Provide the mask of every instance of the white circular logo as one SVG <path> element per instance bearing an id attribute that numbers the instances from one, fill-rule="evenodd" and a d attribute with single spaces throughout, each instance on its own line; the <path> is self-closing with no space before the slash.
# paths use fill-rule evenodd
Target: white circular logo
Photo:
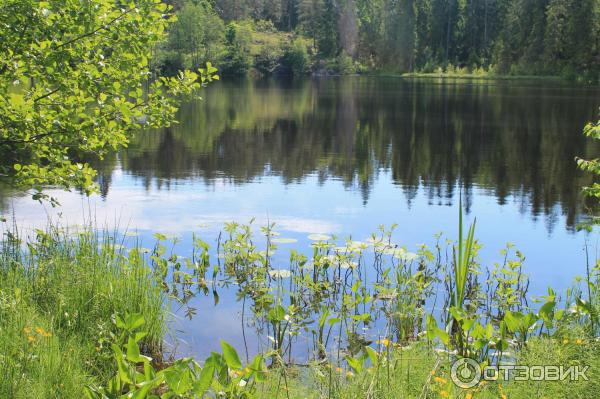
<path id="1" fill-rule="evenodd" d="M 454 383 L 461 388 L 466 389 L 472 388 L 480 382 L 482 375 L 481 367 L 477 361 L 469 358 L 463 358 L 453 363 L 451 370 L 451 378 Z"/>

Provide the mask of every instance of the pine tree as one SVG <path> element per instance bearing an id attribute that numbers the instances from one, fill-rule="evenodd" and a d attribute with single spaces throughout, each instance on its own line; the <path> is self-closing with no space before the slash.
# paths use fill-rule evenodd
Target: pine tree
<path id="1" fill-rule="evenodd" d="M 414 0 L 390 0 L 386 2 L 385 11 L 386 18 L 384 31 L 386 52 L 384 58 L 384 64 L 388 66 L 393 66 L 394 69 L 404 72 L 413 70 L 415 61 L 416 29 L 416 10 Z"/>
<path id="2" fill-rule="evenodd" d="M 303 32 L 312 40 L 313 47 L 316 48 L 316 39 L 319 33 L 319 29 L 321 16 L 324 11 L 324 4 L 323 0 L 300 0 L 298 7 L 299 22 Z"/>
<path id="3" fill-rule="evenodd" d="M 335 0 L 323 0 L 324 4 L 323 11 L 319 17 L 319 23 L 318 23 L 316 39 L 318 51 L 325 58 L 335 57 L 338 53 L 339 49 L 338 15 L 338 11 L 336 5 Z"/>

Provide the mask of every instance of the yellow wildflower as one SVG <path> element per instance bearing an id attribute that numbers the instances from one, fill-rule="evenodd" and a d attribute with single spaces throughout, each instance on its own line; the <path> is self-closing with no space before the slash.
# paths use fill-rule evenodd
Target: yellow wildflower
<path id="1" fill-rule="evenodd" d="M 436 370 L 435 369 L 431 371 L 431 375 L 434 376 L 436 375 Z"/>
<path id="2" fill-rule="evenodd" d="M 388 347 L 390 343 L 390 340 L 386 338 L 386 339 L 381 340 L 381 344 L 386 347 Z"/>
<path id="3" fill-rule="evenodd" d="M 503 393 L 501 395 L 501 399 L 507 399 L 507 395 Z"/>
<path id="4" fill-rule="evenodd" d="M 42 328 L 40 327 L 36 327 L 35 329 L 36 333 L 44 337 L 51 337 L 52 335 L 51 333 L 46 331 Z"/>
<path id="5" fill-rule="evenodd" d="M 449 397 L 449 393 L 447 391 L 443 390 L 441 391 L 440 392 L 440 396 L 444 397 L 442 398 L 447 398 Z"/>
<path id="6" fill-rule="evenodd" d="M 350 371 L 347 371 L 346 376 L 349 377 L 353 377 L 354 375 L 354 373 Z"/>
<path id="7" fill-rule="evenodd" d="M 440 384 L 446 384 L 447 382 L 447 380 L 443 378 L 439 377 L 435 377 L 434 380 L 435 381 Z"/>
<path id="8" fill-rule="evenodd" d="M 342 368 L 338 367 L 337 366 L 336 370 L 339 374 L 340 373 L 344 370 Z"/>
<path id="9" fill-rule="evenodd" d="M 36 339 L 34 338 L 36 337 L 30 336 L 27 337 L 29 343 L 32 344 L 30 343 L 34 343 Z"/>
<path id="10" fill-rule="evenodd" d="M 473 394 L 472 392 L 468 392 L 465 397 L 465 399 L 473 399 Z"/>
<path id="11" fill-rule="evenodd" d="M 564 339 L 563 342 L 563 344 L 568 344 L 569 342 L 569 340 L 568 339 Z"/>
<path id="12" fill-rule="evenodd" d="M 577 339 L 576 342 L 576 344 L 580 345 L 583 344 L 583 340 L 581 339 Z"/>

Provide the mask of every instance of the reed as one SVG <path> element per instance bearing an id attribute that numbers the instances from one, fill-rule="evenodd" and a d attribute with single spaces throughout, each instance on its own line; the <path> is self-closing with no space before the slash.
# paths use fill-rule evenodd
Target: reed
<path id="1" fill-rule="evenodd" d="M 11 377 L 0 379 L 0 397 L 21 398 L 81 398 L 82 386 L 98 379 L 103 380 L 113 372 L 110 345 L 116 330 L 115 315 L 127 312 L 143 313 L 147 321 L 147 334 L 142 344 L 145 352 L 160 355 L 168 314 L 167 300 L 140 250 L 135 248 L 125 251 L 118 240 L 120 236 L 114 232 L 97 230 L 89 226 L 76 232 L 50 226 L 45 231 L 37 230 L 26 236 L 14 229 L 5 232 L 0 247 L 0 372 Z"/>

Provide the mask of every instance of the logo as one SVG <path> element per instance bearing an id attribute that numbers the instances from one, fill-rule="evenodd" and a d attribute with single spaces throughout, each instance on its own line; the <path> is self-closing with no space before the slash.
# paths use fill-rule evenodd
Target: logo
<path id="1" fill-rule="evenodd" d="M 498 381 L 502 375 L 502 380 L 507 381 L 511 380 L 518 381 L 577 381 L 581 380 L 588 381 L 587 372 L 590 366 L 571 366 L 567 367 L 560 365 L 536 365 L 532 366 L 518 365 L 504 365 L 488 366 L 482 367 L 477 361 L 467 358 L 463 358 L 454 362 L 451 367 L 450 373 L 452 381 L 460 388 L 467 389 L 474 387 L 482 381 Z"/>
<path id="2" fill-rule="evenodd" d="M 466 389 L 474 387 L 481 381 L 482 375 L 482 370 L 478 362 L 469 358 L 463 358 L 453 363 L 451 370 L 451 378 L 454 383 L 461 388 Z"/>

